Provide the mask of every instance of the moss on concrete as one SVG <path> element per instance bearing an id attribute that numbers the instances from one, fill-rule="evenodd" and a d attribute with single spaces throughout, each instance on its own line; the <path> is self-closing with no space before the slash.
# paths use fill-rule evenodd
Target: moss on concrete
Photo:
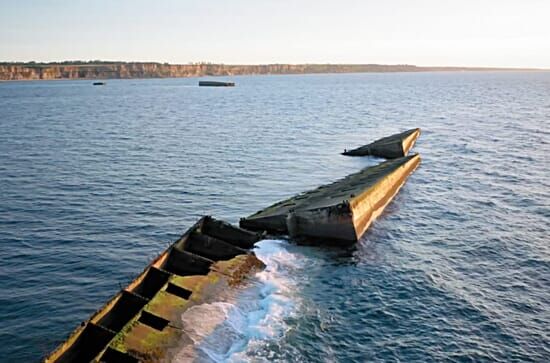
<path id="1" fill-rule="evenodd" d="M 218 292 L 225 287 L 234 285 L 239 282 L 256 268 L 261 268 L 265 265 L 252 254 L 235 256 L 232 260 L 216 262 L 212 267 L 212 271 L 205 275 L 182 276 L 172 275 L 168 282 L 192 292 L 188 300 L 165 291 L 167 285 L 150 300 L 143 310 L 154 315 L 169 321 L 168 325 L 161 330 L 155 329 L 139 321 L 140 314 L 133 318 L 115 337 L 110 343 L 110 347 L 132 355 L 146 362 L 154 362 L 166 359 L 171 349 L 179 343 L 185 335 L 181 321 L 182 314 L 192 306 L 206 302 L 216 298 Z"/>

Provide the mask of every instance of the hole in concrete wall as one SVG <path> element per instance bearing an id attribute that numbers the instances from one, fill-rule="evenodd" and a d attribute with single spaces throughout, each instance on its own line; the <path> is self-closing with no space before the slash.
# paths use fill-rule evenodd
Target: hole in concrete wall
<path id="1" fill-rule="evenodd" d="M 172 248 L 167 259 L 162 268 L 162 269 L 174 274 L 181 276 L 198 275 L 206 275 L 209 271 L 211 265 L 213 261 L 176 248 Z"/>
<path id="2" fill-rule="evenodd" d="M 143 311 L 138 321 L 153 328 L 157 330 L 161 331 L 168 325 L 169 321 L 165 319 L 145 311 Z"/>
<path id="3" fill-rule="evenodd" d="M 110 347 L 107 348 L 107 349 L 100 359 L 100 362 L 105 363 L 138 363 L 139 361 L 138 359 L 126 353 L 121 352 Z"/>
<path id="4" fill-rule="evenodd" d="M 167 292 L 187 300 L 191 296 L 192 292 L 186 289 L 176 285 L 172 283 L 167 284 L 166 292 Z"/>
<path id="5" fill-rule="evenodd" d="M 84 362 L 88 362 L 95 358 L 105 347 L 115 335 L 115 333 L 92 323 L 88 323 L 78 338 L 64 353 L 55 363 Z"/>
<path id="6" fill-rule="evenodd" d="M 145 298 L 150 299 L 165 285 L 169 278 L 170 274 L 166 272 L 160 270 L 152 266 L 147 272 L 144 278 L 141 282 L 132 292 Z"/>
<path id="7" fill-rule="evenodd" d="M 186 241 L 184 249 L 189 252 L 202 256 L 215 261 L 222 260 L 228 260 L 238 255 L 247 253 L 245 250 L 215 238 L 197 233 L 192 233 Z"/>
<path id="8" fill-rule="evenodd" d="M 98 325 L 113 331 L 118 332 L 145 306 L 148 300 L 126 291 L 122 291 L 122 295 L 109 312 L 98 321 Z"/>

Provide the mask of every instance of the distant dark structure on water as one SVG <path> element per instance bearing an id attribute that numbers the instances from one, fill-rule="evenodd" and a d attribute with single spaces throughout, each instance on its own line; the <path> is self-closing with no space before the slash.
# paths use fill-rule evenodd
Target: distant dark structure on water
<path id="1" fill-rule="evenodd" d="M 235 85 L 235 83 L 234 82 L 230 82 L 212 81 L 199 81 L 199 86 L 219 87 L 234 87 Z"/>
<path id="2" fill-rule="evenodd" d="M 94 87 L 95 86 L 106 85 L 106 82 L 93 82 Z"/>

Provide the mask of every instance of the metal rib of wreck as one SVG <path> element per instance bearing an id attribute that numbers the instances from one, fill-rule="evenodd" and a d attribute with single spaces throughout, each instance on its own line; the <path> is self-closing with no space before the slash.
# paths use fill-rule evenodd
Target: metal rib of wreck
<path id="1" fill-rule="evenodd" d="M 372 222 L 393 198 L 409 176 L 418 166 L 420 162 L 420 156 L 416 154 L 400 158 L 390 160 L 348 176 L 340 180 L 277 203 L 250 216 L 240 220 L 240 227 L 251 230 L 264 231 L 274 234 L 287 234 L 291 237 L 310 241 L 346 243 L 356 242 L 363 234 Z"/>
<path id="2" fill-rule="evenodd" d="M 406 156 L 411 148 L 413 147 L 417 139 L 420 135 L 420 128 L 415 128 L 377 140 L 371 143 L 352 150 L 345 150 L 341 155 L 354 156 L 368 156 L 368 155 L 381 157 L 391 159 Z"/>
<path id="3" fill-rule="evenodd" d="M 169 361 L 174 347 L 185 338 L 181 320 L 182 313 L 193 305 L 213 300 L 221 290 L 239 282 L 254 270 L 264 267 L 263 263 L 249 250 L 261 238 L 260 234 L 249 232 L 210 217 L 203 217 L 164 252 L 160 255 L 135 279 L 71 334 L 68 339 L 47 357 L 43 362 L 114 362 L 127 363 Z"/>

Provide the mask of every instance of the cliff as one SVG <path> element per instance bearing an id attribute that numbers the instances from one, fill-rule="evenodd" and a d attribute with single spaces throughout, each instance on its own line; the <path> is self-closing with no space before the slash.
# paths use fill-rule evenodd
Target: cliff
<path id="1" fill-rule="evenodd" d="M 419 67 L 411 65 L 343 64 L 300 64 L 294 65 L 286 64 L 248 65 L 201 64 L 174 65 L 165 63 L 126 63 L 122 62 L 112 63 L 101 62 L 97 63 L 75 63 L 65 62 L 52 64 L 34 63 L 0 63 L 0 80 L 43 80 L 66 79 L 113 79 L 146 78 L 186 77 L 203 76 L 221 76 L 271 74 L 339 73 L 386 72 L 452 71 L 501 70 L 513 70 L 511 69 L 448 67 Z"/>

